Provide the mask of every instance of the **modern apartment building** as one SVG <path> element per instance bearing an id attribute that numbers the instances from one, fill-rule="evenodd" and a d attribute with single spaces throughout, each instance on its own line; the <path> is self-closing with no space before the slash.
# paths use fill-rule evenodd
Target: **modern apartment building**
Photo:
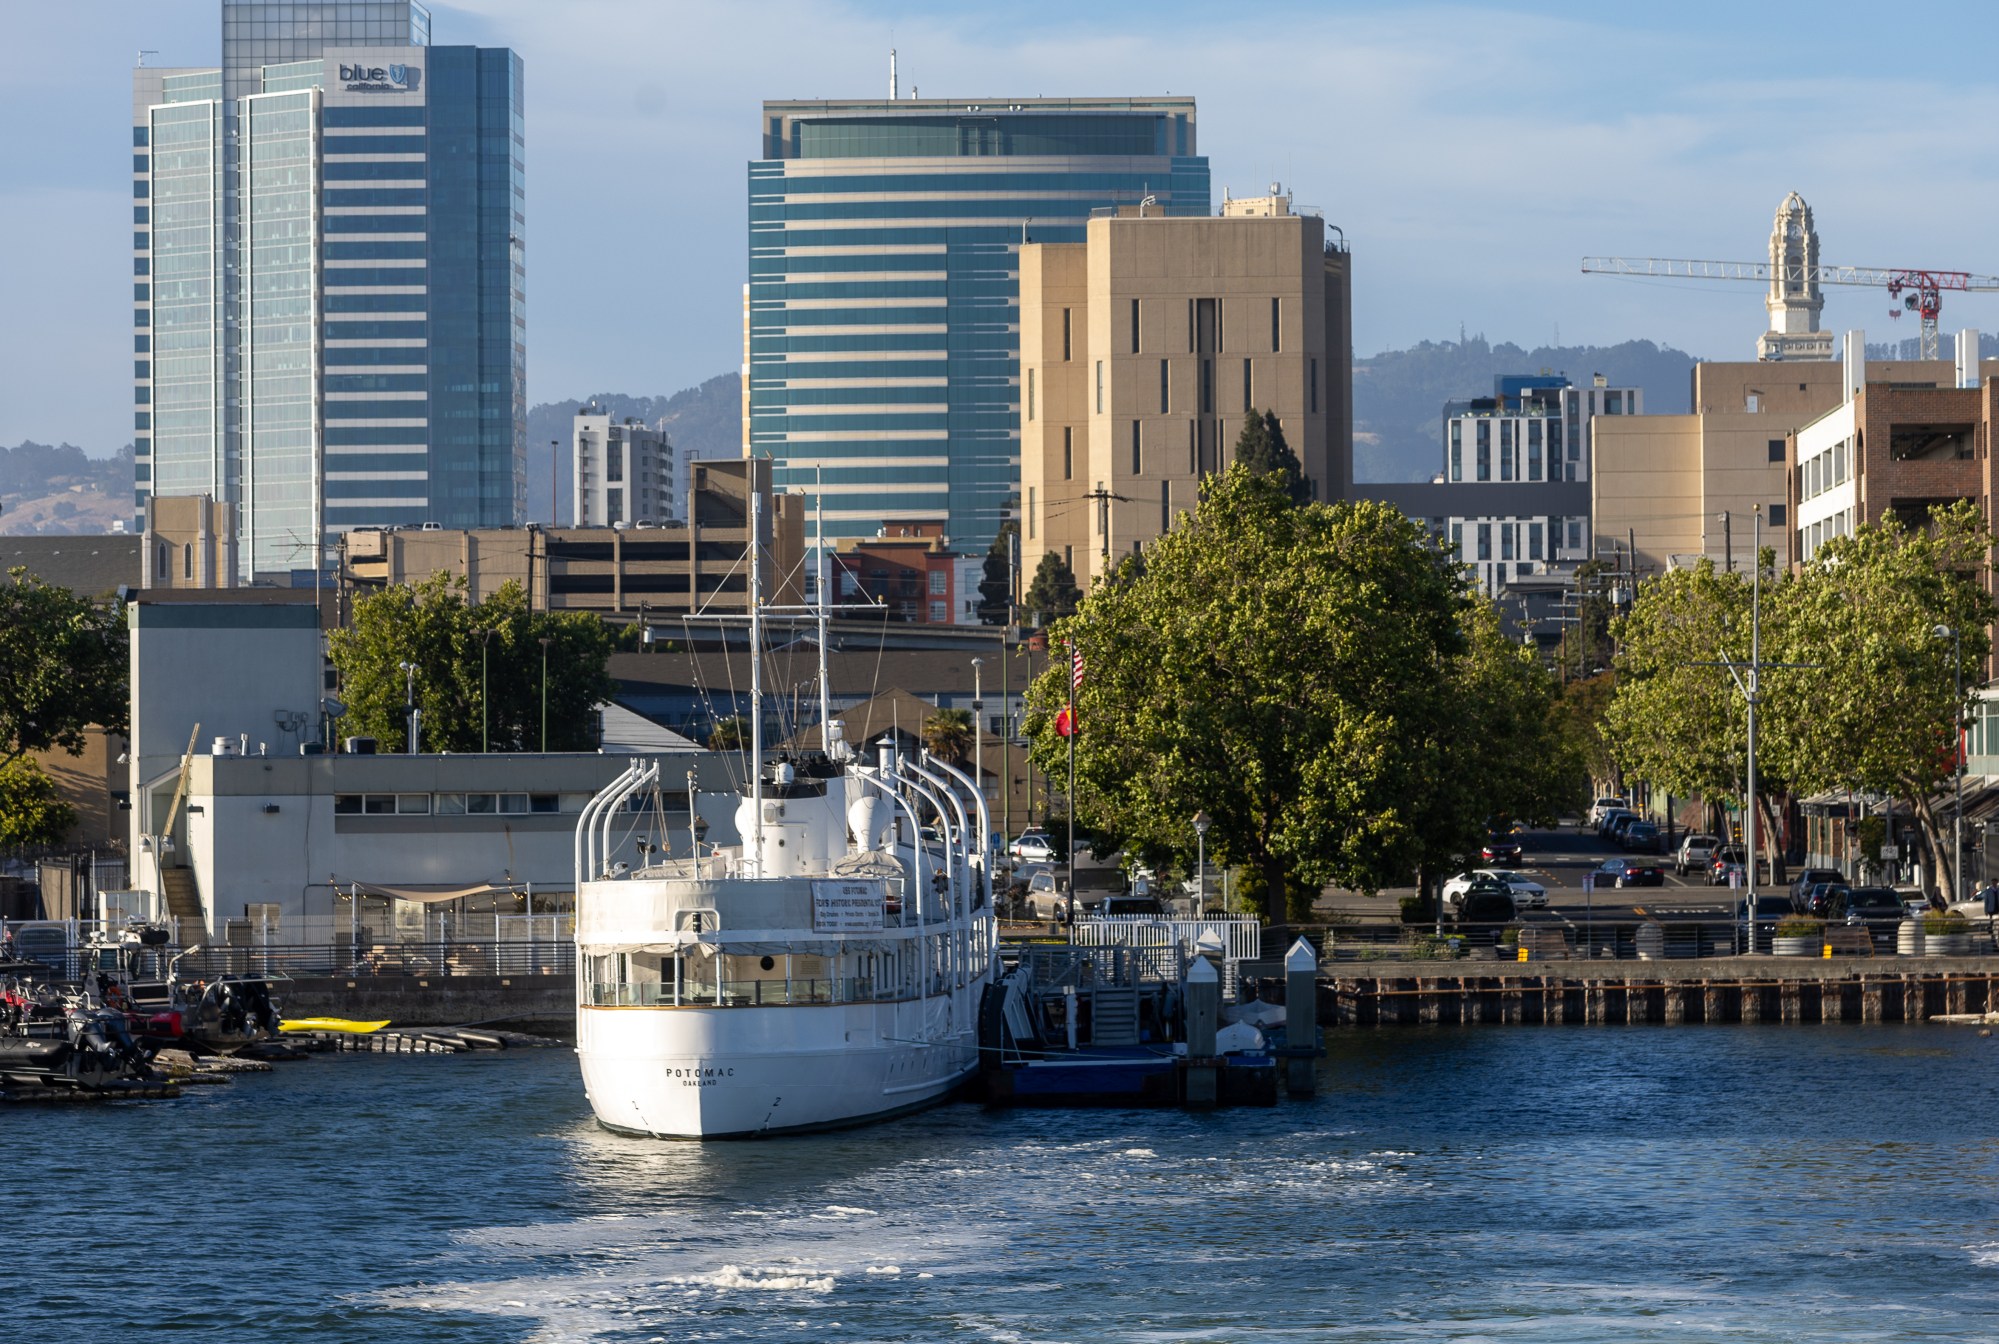
<path id="1" fill-rule="evenodd" d="M 1193 506 L 1200 478 L 1227 466 L 1246 414 L 1275 413 L 1319 499 L 1338 499 L 1351 472 L 1351 341 L 1349 253 L 1329 241 L 1322 217 L 1293 212 L 1290 197 L 1275 189 L 1270 196 L 1227 202 L 1222 216 L 1166 216 L 1147 206 L 1121 207 L 1088 220 L 1083 242 L 1036 242 L 1020 249 L 1022 573 L 1032 576 L 1046 552 L 1061 553 L 1082 586 L 1171 527 L 1176 514 Z"/>
<path id="2" fill-rule="evenodd" d="M 608 526 L 634 522 L 664 523 L 682 518 L 681 503 L 685 496 L 684 471 L 667 433 L 630 416 L 617 420 L 592 408 L 574 416 L 572 446 L 573 527 Z"/>
<path id="3" fill-rule="evenodd" d="M 826 538 L 871 536 L 884 523 L 945 518 L 954 546 L 975 551 L 989 546 L 1019 489 L 1020 417 L 1018 252 L 1024 243 L 1080 242 L 1093 208 L 1146 203 L 1153 214 L 1204 216 L 1209 212 L 1209 168 L 1197 152 L 1195 102 L 1192 97 L 1106 98 L 900 99 L 776 102 L 762 104 L 761 155 L 748 166 L 749 274 L 745 321 L 745 454 L 775 460 L 778 486 L 822 494 Z"/>
<path id="4" fill-rule="evenodd" d="M 523 515 L 525 438 L 524 155 L 521 60 L 509 50 L 430 46 L 430 14 L 414 0 L 222 0 L 222 63 L 218 68 L 134 70 L 133 217 L 136 509 L 156 495 L 205 494 L 236 508 L 242 576 L 311 572 L 328 536 L 362 525 L 510 525 Z"/>

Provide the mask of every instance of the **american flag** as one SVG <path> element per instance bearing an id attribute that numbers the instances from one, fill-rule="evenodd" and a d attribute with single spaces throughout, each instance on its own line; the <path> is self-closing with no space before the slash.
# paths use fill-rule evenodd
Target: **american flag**
<path id="1" fill-rule="evenodd" d="M 1084 659 L 1079 645 L 1072 645 L 1072 689 L 1080 689 L 1084 680 Z"/>

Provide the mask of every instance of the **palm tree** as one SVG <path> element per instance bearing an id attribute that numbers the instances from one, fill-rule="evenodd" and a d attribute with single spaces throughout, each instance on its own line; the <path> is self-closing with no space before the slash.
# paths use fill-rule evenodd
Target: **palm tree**
<path id="1" fill-rule="evenodd" d="M 970 753 L 975 740 L 976 728 L 971 711 L 962 709 L 942 709 L 925 718 L 922 734 L 925 746 L 934 754 L 952 764 L 962 764 Z"/>

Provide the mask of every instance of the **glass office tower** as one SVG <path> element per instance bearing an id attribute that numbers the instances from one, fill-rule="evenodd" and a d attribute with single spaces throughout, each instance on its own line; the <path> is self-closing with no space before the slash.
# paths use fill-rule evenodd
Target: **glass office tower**
<path id="1" fill-rule="evenodd" d="M 1080 242 L 1092 210 L 1146 202 L 1168 215 L 1206 215 L 1210 208 L 1208 163 L 1195 152 L 1195 101 L 1187 96 L 1128 99 L 789 101 L 763 104 L 763 156 L 749 165 L 749 276 L 745 335 L 747 454 L 774 458 L 776 485 L 822 494 L 826 537 L 870 537 L 886 522 L 942 519 L 959 549 L 988 546 L 1019 488 L 1019 363 L 1017 247 L 1023 242 Z"/>
<path id="2" fill-rule="evenodd" d="M 136 70 L 134 109 L 135 436 L 137 506 L 150 494 L 207 494 L 236 504 L 243 577 L 312 570 L 328 535 L 356 527 L 432 522 L 462 528 L 517 523 L 523 514 L 525 448 L 522 65 L 512 51 L 428 46 L 430 15 L 413 0 L 223 0 L 223 66 L 218 70 Z"/>

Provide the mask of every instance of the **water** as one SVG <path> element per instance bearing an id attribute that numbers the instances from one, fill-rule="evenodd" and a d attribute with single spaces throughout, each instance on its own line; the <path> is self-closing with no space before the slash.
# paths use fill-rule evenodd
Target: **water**
<path id="1" fill-rule="evenodd" d="M 1201 1342 L 1249 1339 L 1367 1341 L 1989 1341 L 1999 1294 L 1999 1042 L 1957 1027 L 1407 1029 L 1335 1034 L 1317 1099 L 1234 1112 L 988 1112 L 965 1104 L 838 1136 L 705 1146 L 614 1137 L 590 1122 L 567 1050 L 445 1057 L 326 1056 L 156 1104 L 1 1111 L 11 1249 L 3 1293 L 10 1340 L 451 1341 L 967 1340 Z"/>

